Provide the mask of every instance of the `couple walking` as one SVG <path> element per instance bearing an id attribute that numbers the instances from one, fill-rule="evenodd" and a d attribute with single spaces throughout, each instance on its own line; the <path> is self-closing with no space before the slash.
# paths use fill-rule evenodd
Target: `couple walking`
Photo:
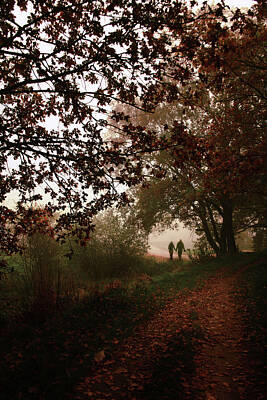
<path id="1" fill-rule="evenodd" d="M 182 259 L 182 254 L 183 250 L 185 251 L 184 243 L 183 243 L 181 239 L 180 239 L 175 248 L 173 241 L 172 243 L 172 240 L 169 244 L 168 248 L 171 261 L 173 258 L 173 252 L 176 251 L 177 251 L 179 260 L 180 262 Z"/>

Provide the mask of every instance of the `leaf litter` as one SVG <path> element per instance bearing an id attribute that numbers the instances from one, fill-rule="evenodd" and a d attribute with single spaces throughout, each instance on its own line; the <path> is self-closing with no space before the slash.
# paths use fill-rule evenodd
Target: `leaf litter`
<path id="1" fill-rule="evenodd" d="M 85 399 L 96 400 L 104 399 L 159 400 L 169 399 L 228 400 L 255 398 L 259 400 L 264 398 L 264 392 L 259 391 L 253 379 L 253 363 L 248 360 L 249 343 L 246 337 L 246 329 L 245 322 L 247 318 L 246 312 L 238 302 L 235 292 L 241 271 L 231 274 L 226 269 L 208 280 L 201 288 L 190 291 L 178 292 L 176 297 L 171 301 L 155 316 L 136 330 L 132 336 L 115 345 L 113 351 L 97 364 L 93 372 L 78 384 L 72 398 L 81 400 Z"/>

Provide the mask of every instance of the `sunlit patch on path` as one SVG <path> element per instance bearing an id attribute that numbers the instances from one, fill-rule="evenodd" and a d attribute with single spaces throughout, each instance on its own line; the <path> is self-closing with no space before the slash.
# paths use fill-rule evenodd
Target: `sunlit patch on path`
<path id="1" fill-rule="evenodd" d="M 242 311 L 233 294 L 238 273 L 232 276 L 219 274 L 206 282 L 205 286 L 197 290 L 178 294 L 176 298 L 167 304 L 165 308 L 146 324 L 138 329 L 134 335 L 123 343 L 114 343 L 114 352 L 106 355 L 105 359 L 96 364 L 94 373 L 83 380 L 76 388 L 76 393 L 72 395 L 72 399 L 85 399 L 98 400 L 102 399 L 171 400 L 177 399 L 222 400 L 245 400 L 250 386 L 250 372 L 247 367 L 247 347 Z M 259 400 L 264 397 L 256 397 Z"/>

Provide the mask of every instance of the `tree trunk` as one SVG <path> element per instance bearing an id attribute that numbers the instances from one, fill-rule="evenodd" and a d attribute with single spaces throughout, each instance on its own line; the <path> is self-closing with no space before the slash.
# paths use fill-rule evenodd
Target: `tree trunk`
<path id="1" fill-rule="evenodd" d="M 225 255 L 227 252 L 227 246 L 226 235 L 225 222 L 223 221 L 220 233 L 220 255 Z"/>
<path id="2" fill-rule="evenodd" d="M 206 219 L 204 215 L 202 214 L 200 214 L 200 216 L 203 228 L 204 231 L 207 239 L 210 245 L 213 249 L 217 257 L 219 256 L 220 250 L 217 244 L 212 235 L 210 230 Z"/>
<path id="3" fill-rule="evenodd" d="M 233 226 L 233 208 L 231 200 L 228 198 L 224 197 L 223 202 L 222 200 L 223 214 L 223 225 L 222 232 L 225 236 L 226 246 L 226 254 L 232 255 L 237 253 L 237 247 L 235 241 L 234 231 Z"/>

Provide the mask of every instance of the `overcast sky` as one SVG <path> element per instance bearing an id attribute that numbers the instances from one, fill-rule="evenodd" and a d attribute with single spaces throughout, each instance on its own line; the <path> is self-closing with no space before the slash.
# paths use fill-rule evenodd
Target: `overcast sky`
<path id="1" fill-rule="evenodd" d="M 249 7 L 257 2 L 254 0 L 225 0 L 225 3 L 231 7 Z"/>

